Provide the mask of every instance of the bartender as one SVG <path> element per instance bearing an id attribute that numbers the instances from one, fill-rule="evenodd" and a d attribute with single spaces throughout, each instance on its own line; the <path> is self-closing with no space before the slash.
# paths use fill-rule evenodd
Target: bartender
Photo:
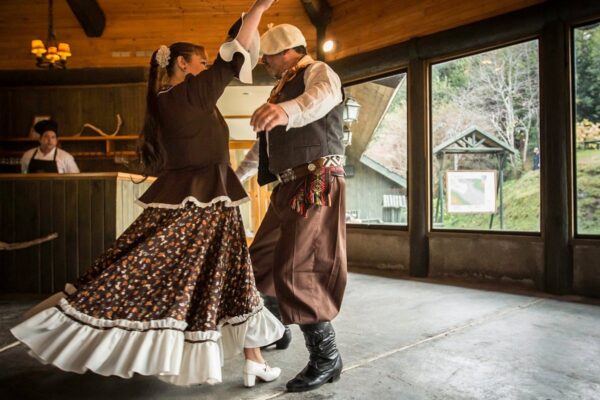
<path id="1" fill-rule="evenodd" d="M 42 120 L 34 125 L 34 129 L 40 136 L 39 140 L 40 146 L 25 152 L 21 159 L 21 171 L 24 173 L 80 173 L 79 169 L 72 155 L 65 151 L 57 147 L 58 141 L 57 136 L 58 126 L 56 122 L 52 120 Z"/>

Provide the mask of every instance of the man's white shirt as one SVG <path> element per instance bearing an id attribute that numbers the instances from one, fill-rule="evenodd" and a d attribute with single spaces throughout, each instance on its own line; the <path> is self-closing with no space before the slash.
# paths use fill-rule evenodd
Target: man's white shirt
<path id="1" fill-rule="evenodd" d="M 276 104 L 281 106 L 288 116 L 288 123 L 286 130 L 305 126 L 323 117 L 343 100 L 342 89 L 342 85 L 339 76 L 324 62 L 316 61 L 307 67 L 304 76 L 305 90 L 302 95 L 290 100 Z M 258 140 L 249 151 L 237 169 L 236 173 L 239 179 L 243 182 L 256 174 L 258 170 L 259 150 Z"/>

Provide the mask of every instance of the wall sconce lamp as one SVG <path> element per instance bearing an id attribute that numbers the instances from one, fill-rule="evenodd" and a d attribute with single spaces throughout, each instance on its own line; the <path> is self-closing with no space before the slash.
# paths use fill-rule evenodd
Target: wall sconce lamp
<path id="1" fill-rule="evenodd" d="M 344 102 L 343 119 L 344 123 L 343 132 L 343 142 L 345 146 L 350 146 L 352 142 L 352 138 L 351 125 L 358 120 L 359 115 L 361 106 L 352 96 L 348 96 Z"/>

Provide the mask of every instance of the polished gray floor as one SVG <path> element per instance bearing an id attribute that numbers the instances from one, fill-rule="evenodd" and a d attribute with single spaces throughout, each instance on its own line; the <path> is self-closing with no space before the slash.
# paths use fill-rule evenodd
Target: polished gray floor
<path id="1" fill-rule="evenodd" d="M 247 389 L 242 386 L 241 359 L 229 360 L 224 371 L 224 382 L 218 386 L 174 387 L 150 377 L 137 376 L 133 379 L 107 378 L 92 374 L 78 375 L 40 364 L 28 356 L 24 346 L 12 347 L 0 353 L 0 399 L 271 399 L 498 399 L 600 399 L 600 307 L 585 299 L 561 299 L 509 293 L 354 273 L 350 277 L 343 309 L 335 324 L 345 368 L 341 381 L 304 394 L 285 393 L 285 382 L 303 367 L 307 357 L 299 330 L 295 326 L 292 346 L 284 351 L 266 351 L 265 355 L 270 364 L 282 367 L 284 375 L 277 381 Z M 26 298 L 3 298 L 0 302 L 0 348 L 14 342 L 7 330 L 34 300 Z"/>

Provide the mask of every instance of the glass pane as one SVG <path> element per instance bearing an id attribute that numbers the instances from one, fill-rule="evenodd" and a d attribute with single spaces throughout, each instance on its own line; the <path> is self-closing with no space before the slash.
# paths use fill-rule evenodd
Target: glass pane
<path id="1" fill-rule="evenodd" d="M 575 72 L 575 91 L 576 119 L 575 123 L 576 145 L 576 178 L 577 234 L 600 234 L 600 24 L 596 23 L 585 27 L 575 29 L 574 34 Z"/>
<path id="2" fill-rule="evenodd" d="M 432 219 L 434 229 L 496 230 L 515 231 L 539 231 L 540 222 L 539 85 L 538 41 L 532 41 L 433 65 L 431 73 L 432 103 L 432 158 Z"/>
<path id="3" fill-rule="evenodd" d="M 402 73 L 389 77 L 371 81 L 346 88 L 347 104 L 345 136 L 348 144 L 346 148 L 346 180 L 347 184 L 346 219 L 348 223 L 369 224 L 406 225 L 407 217 L 407 203 L 406 199 L 407 187 L 407 127 L 406 74 Z M 353 100 L 360 105 L 357 121 L 350 122 Z"/>

